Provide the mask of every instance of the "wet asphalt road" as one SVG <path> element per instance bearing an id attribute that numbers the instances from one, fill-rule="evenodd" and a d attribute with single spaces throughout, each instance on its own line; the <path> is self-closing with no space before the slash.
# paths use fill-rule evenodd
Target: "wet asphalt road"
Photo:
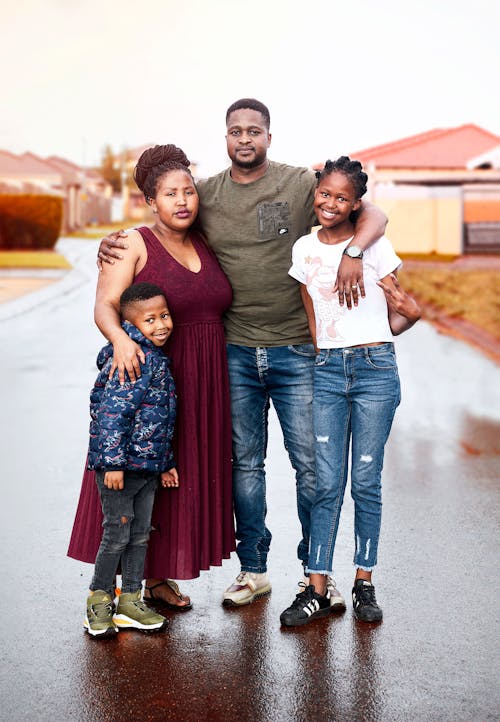
<path id="1" fill-rule="evenodd" d="M 476 351 L 421 324 L 397 343 L 404 398 L 387 448 L 384 479 L 384 520 L 375 585 L 385 618 L 379 627 L 354 622 L 349 601 L 346 613 L 294 630 L 281 630 L 278 615 L 292 601 L 300 570 L 294 553 L 298 537 L 292 477 L 276 421 L 272 418 L 268 466 L 269 524 L 274 536 L 270 561 L 273 595 L 240 610 L 222 608 L 220 594 L 239 570 L 235 558 L 181 587 L 193 597 L 194 611 L 170 615 L 170 631 L 160 636 L 121 631 L 116 639 L 96 641 L 84 635 L 81 624 L 91 567 L 65 557 L 87 445 L 88 391 L 95 375 L 94 358 L 103 342 L 92 324 L 95 242 L 63 241 L 63 249 L 76 268 L 60 283 L 0 308 L 2 426 L 0 531 L 1 567 L 1 721 L 232 720 L 245 721 L 372 720 L 496 720 L 500 718 L 498 634 L 498 467 L 500 412 L 499 369 Z M 353 574 L 352 505 L 347 495 L 334 564 L 338 587 L 349 597 Z"/>

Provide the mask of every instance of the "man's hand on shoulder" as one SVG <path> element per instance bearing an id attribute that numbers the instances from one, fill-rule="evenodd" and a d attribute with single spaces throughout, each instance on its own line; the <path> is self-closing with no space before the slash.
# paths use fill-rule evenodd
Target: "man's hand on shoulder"
<path id="1" fill-rule="evenodd" d="M 343 255 L 338 269 L 336 282 L 334 287 L 333 292 L 338 292 L 339 303 L 342 307 L 345 303 L 350 310 L 353 305 L 357 307 L 359 300 L 359 296 L 365 297 L 365 292 L 363 276 L 363 264 L 361 258 L 351 258 L 347 255 Z"/>
<path id="2" fill-rule="evenodd" d="M 114 264 L 114 259 L 121 260 L 124 257 L 113 249 L 127 249 L 128 245 L 124 241 L 119 239 L 127 238 L 128 234 L 122 229 L 121 230 L 113 232 L 109 234 L 101 240 L 98 251 L 97 264 L 99 271 L 101 271 L 104 263 Z"/>

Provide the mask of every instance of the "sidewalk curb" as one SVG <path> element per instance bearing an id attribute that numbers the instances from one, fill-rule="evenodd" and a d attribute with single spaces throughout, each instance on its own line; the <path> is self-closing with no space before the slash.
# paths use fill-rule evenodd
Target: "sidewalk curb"
<path id="1" fill-rule="evenodd" d="M 0 304 L 0 324 L 27 313 L 35 308 L 49 304 L 57 300 L 58 302 L 76 292 L 81 286 L 85 285 L 94 274 L 75 264 L 72 258 L 71 247 L 66 252 L 62 249 L 60 253 L 66 257 L 72 268 L 66 272 L 60 279 L 44 287 Z M 58 242 L 63 248 L 67 239 L 61 238 Z M 34 269 L 26 269 L 26 275 L 32 275 Z M 97 268 L 94 275 L 97 276 Z"/>
<path id="2" fill-rule="evenodd" d="M 47 304 L 56 299 L 60 299 L 69 295 L 85 284 L 88 280 L 88 276 L 79 270 L 73 269 L 64 277 L 38 290 L 33 291 L 27 294 L 3 303 L 0 306 L 0 323 L 27 313 L 33 309 Z"/>

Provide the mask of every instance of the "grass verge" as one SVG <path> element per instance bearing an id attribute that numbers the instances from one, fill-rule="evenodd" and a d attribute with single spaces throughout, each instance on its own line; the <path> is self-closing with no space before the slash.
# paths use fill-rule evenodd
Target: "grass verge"
<path id="1" fill-rule="evenodd" d="M 15 268 L 35 268 L 39 269 L 43 268 L 54 269 L 69 269 L 72 267 L 65 257 L 54 251 L 17 251 L 0 251 L 0 268 L 8 269 Z"/>
<path id="2" fill-rule="evenodd" d="M 500 341 L 500 303 L 497 290 L 499 276 L 498 271 L 486 269 L 473 269 L 427 268 L 423 265 L 421 268 L 403 269 L 398 275 L 404 288 L 418 299 L 423 308 L 424 317 L 432 319 L 434 309 L 452 318 L 463 319 L 483 330 Z"/>
<path id="3" fill-rule="evenodd" d="M 89 240 L 100 239 L 114 231 L 133 228 L 139 225 L 143 225 L 143 222 L 136 220 L 132 220 L 123 220 L 118 223 L 96 226 L 89 226 L 70 233 L 65 234 L 65 237 L 69 237 L 89 239 Z"/>

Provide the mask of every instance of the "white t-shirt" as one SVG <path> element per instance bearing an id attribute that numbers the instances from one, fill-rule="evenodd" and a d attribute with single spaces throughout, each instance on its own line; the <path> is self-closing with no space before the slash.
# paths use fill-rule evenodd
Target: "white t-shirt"
<path id="1" fill-rule="evenodd" d="M 397 269 L 402 265 L 401 259 L 396 255 L 389 240 L 384 236 L 365 251 L 362 260 L 366 298 L 359 298 L 359 305 L 349 310 L 346 305 L 340 306 L 337 293 L 333 293 L 338 267 L 342 258 L 343 251 L 351 239 L 334 245 L 325 244 L 319 240 L 317 230 L 296 240 L 292 250 L 292 266 L 288 272 L 291 276 L 306 286 L 313 302 L 316 321 L 317 345 L 322 349 L 347 347 L 378 342 L 393 341 L 393 335 L 389 325 L 387 304 L 383 290 L 375 283 Z"/>

